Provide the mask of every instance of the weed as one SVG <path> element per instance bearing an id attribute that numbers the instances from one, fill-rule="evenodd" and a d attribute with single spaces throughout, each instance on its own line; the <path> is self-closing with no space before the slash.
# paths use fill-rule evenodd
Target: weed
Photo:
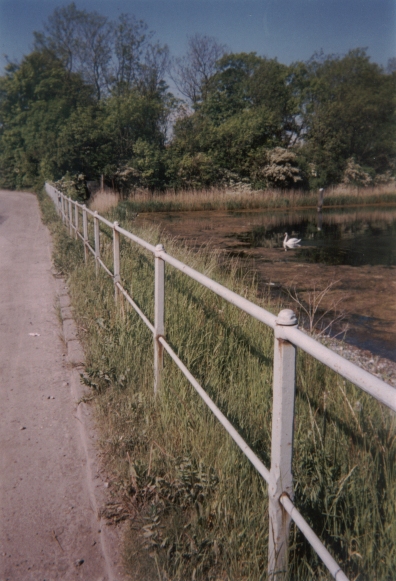
<path id="1" fill-rule="evenodd" d="M 323 289 L 318 289 L 315 287 L 310 291 L 304 293 L 304 297 L 294 285 L 286 289 L 289 297 L 294 301 L 297 306 L 299 315 L 298 319 L 303 328 L 307 329 L 309 333 L 317 338 L 325 336 L 330 333 L 336 325 L 338 328 L 346 313 L 340 309 L 340 304 L 341 300 L 345 299 L 345 296 L 336 300 L 329 299 L 332 289 L 339 281 L 332 281 Z M 348 329 L 345 325 L 334 337 L 341 334 L 345 336 Z M 323 303 L 327 299 L 327 306 L 323 309 Z"/>
<path id="2" fill-rule="evenodd" d="M 97 278 L 92 260 L 85 266 L 77 242 L 55 236 L 55 255 L 63 272 L 67 275 L 78 324 L 88 331 L 82 336 L 87 360 L 86 381 L 91 385 L 101 438 L 116 499 L 105 511 L 111 521 L 126 519 L 131 523 L 130 543 L 125 546 L 126 568 L 132 571 L 136 562 L 136 527 L 142 554 L 150 553 L 152 578 L 179 580 L 266 580 L 268 533 L 267 486 L 237 448 L 170 359 L 165 360 L 162 390 L 153 398 L 153 337 L 135 312 L 114 305 L 114 286 L 101 270 Z M 388 410 L 312 358 L 299 351 L 297 365 L 294 472 L 296 504 L 352 579 L 387 581 L 393 580 L 396 562 L 396 442 L 394 417 Z M 166 334 L 170 343 L 212 398 L 268 467 L 270 450 L 273 335 L 271 331 L 188 278 L 166 266 Z M 150 254 L 123 239 L 121 246 L 121 275 L 126 287 L 142 310 L 153 320 L 153 260 Z M 240 277 L 238 267 L 231 263 L 220 269 L 216 253 L 204 248 L 195 253 L 161 237 L 168 253 L 269 309 L 273 308 L 257 297 L 255 285 Z M 288 580 L 327 580 L 331 577 L 300 533 L 292 527 Z M 142 228 L 134 223 L 133 232 L 155 245 L 161 239 L 158 229 Z M 104 236 L 101 251 L 104 262 L 111 264 L 111 241 Z M 133 224 L 127 222 L 122 225 L 129 230 Z"/>

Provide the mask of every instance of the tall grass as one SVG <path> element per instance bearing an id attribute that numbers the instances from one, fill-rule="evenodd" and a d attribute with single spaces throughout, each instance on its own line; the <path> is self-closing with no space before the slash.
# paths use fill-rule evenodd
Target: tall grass
<path id="1" fill-rule="evenodd" d="M 117 206 L 120 201 L 120 196 L 118 193 L 111 190 L 99 190 L 90 199 L 88 204 L 90 209 L 93 211 L 98 211 L 98 213 L 102 214 Z"/>
<path id="2" fill-rule="evenodd" d="M 101 432 L 101 443 L 112 478 L 115 502 L 106 513 L 115 520 L 130 518 L 131 536 L 126 538 L 125 565 L 132 573 L 142 555 L 136 556 L 136 529 L 140 547 L 146 547 L 154 580 L 242 580 L 257 581 L 267 579 L 268 506 L 266 485 L 224 431 L 170 359 L 165 360 L 163 387 L 157 397 L 153 396 L 153 341 L 150 331 L 124 303 L 115 308 L 113 283 L 101 272 L 96 279 L 93 261 L 84 266 L 79 242 L 71 241 L 53 214 L 50 219 L 55 238 L 55 263 L 66 274 L 87 359 L 85 381 L 90 386 Z M 294 472 L 296 504 L 352 580 L 389 581 L 394 578 L 396 559 L 396 483 L 395 464 L 396 438 L 394 417 L 380 404 L 305 354 L 299 353 L 296 403 Z M 166 266 L 166 334 L 177 353 L 262 460 L 269 468 L 272 394 L 272 332 L 183 275 Z M 280 307 L 257 298 L 254 285 L 233 262 L 219 270 L 216 254 L 204 248 L 196 254 L 161 236 L 158 229 L 142 229 L 127 221 L 123 226 L 156 245 L 160 239 L 169 253 L 265 307 L 276 310 Z M 121 245 L 121 275 L 127 289 L 149 318 L 153 320 L 153 261 L 151 255 L 124 240 Z M 289 580 L 330 579 L 328 573 L 294 526 L 291 531 Z M 103 235 L 101 252 L 107 264 L 111 264 L 112 249 L 109 238 Z M 43 199 L 44 212 L 51 212 L 49 200 Z"/>
<path id="3" fill-rule="evenodd" d="M 156 193 L 152 194 L 146 191 L 138 191 L 130 195 L 128 199 L 121 202 L 119 208 L 124 220 L 128 217 L 128 213 L 211 210 L 247 210 L 271 208 L 290 208 L 316 206 L 318 202 L 318 192 L 312 192 L 293 190 L 273 190 L 241 192 L 224 188 L 211 188 L 204 190 L 166 191 L 165 193 Z M 379 186 L 363 188 L 357 188 L 349 186 L 337 186 L 325 190 L 324 199 L 324 206 L 367 205 L 385 203 L 396 203 L 396 184 L 388 184 Z"/>

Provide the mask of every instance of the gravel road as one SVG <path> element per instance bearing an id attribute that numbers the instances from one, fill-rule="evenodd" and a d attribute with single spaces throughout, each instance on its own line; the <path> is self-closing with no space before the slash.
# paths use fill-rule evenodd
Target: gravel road
<path id="1" fill-rule="evenodd" d="M 51 273 L 51 241 L 49 233 L 41 221 L 36 197 L 30 193 L 0 191 L 0 474 L 0 581 L 48 581 L 57 580 L 112 581 L 120 578 L 114 557 L 105 541 L 105 527 L 97 517 L 94 489 L 103 485 L 98 477 L 87 453 L 87 445 L 72 388 L 76 374 L 68 360 L 66 345 L 62 339 L 62 327 L 57 316 L 55 306 L 59 282 Z"/>

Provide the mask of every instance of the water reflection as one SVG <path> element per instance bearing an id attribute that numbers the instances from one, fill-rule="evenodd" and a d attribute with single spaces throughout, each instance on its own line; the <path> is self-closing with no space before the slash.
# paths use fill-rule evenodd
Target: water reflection
<path id="1" fill-rule="evenodd" d="M 223 252 L 225 257 L 236 256 L 256 277 L 260 288 L 275 294 L 296 286 L 302 297 L 314 289 L 324 289 L 335 281 L 329 300 L 340 300 L 340 306 L 347 314 L 346 320 L 350 325 L 346 341 L 396 361 L 396 304 L 394 299 L 396 288 L 396 206 L 373 207 L 324 210 L 321 215 L 315 208 L 292 211 L 240 211 L 236 212 L 218 211 L 187 212 L 147 214 L 141 220 L 158 223 L 173 236 L 196 248 L 209 243 Z M 284 251 L 283 242 L 285 231 L 289 236 L 303 239 L 300 248 Z"/>
<path id="2" fill-rule="evenodd" d="M 317 263 L 329 265 L 348 265 L 352 266 L 375 265 L 392 266 L 396 265 L 396 208 L 390 208 L 385 210 L 360 210 L 328 211 L 324 213 L 306 210 L 301 212 L 285 213 L 275 213 L 261 216 L 260 223 L 245 231 L 230 234 L 230 237 L 238 239 L 245 247 L 258 248 L 275 248 L 281 245 L 286 230 L 289 235 L 302 239 L 301 248 L 293 250 L 294 260 L 307 263 Z"/>

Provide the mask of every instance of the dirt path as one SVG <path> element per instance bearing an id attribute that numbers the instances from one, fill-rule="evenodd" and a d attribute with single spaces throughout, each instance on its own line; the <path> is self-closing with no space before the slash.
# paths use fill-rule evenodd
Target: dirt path
<path id="1" fill-rule="evenodd" d="M 76 399 L 78 375 L 70 364 L 55 306 L 59 283 L 51 273 L 50 235 L 41 222 L 36 196 L 27 193 L 0 191 L 0 493 L 0 581 L 51 581 L 56 580 L 112 581 L 121 577 L 114 552 L 108 542 L 108 532 L 97 516 L 98 509 L 95 488 L 103 489 L 103 482 L 92 454 L 92 446 L 83 429 L 84 418 Z"/>

